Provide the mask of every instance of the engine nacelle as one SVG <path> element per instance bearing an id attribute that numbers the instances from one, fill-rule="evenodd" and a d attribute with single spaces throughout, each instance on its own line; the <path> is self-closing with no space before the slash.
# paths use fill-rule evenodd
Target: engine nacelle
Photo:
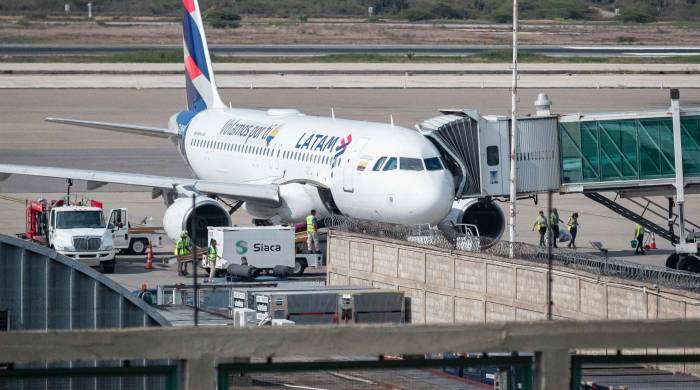
<path id="1" fill-rule="evenodd" d="M 462 199 L 454 202 L 453 206 L 450 212 L 443 222 L 458 224 L 465 224 L 474 225 L 478 228 L 480 236 L 496 240 L 500 239 L 504 231 L 506 224 L 505 217 L 500 206 L 493 201 L 486 201 L 473 198 L 471 199 Z"/>
<path id="2" fill-rule="evenodd" d="M 192 231 L 191 220 L 193 206 L 191 198 L 177 198 L 166 210 L 163 217 L 163 223 L 164 229 L 168 237 L 174 241 L 178 240 L 183 230 L 187 231 L 189 235 L 194 241 L 196 245 L 202 247 L 207 246 L 208 233 L 207 226 L 231 226 L 231 220 L 227 211 L 220 203 L 213 199 L 205 196 L 198 196 L 195 200 L 196 215 L 195 224 L 195 232 Z"/>

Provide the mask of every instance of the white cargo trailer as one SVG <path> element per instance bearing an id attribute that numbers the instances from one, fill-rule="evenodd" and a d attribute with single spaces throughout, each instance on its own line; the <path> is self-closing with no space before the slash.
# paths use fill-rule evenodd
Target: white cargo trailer
<path id="1" fill-rule="evenodd" d="M 208 242 L 213 238 L 217 243 L 217 253 L 221 257 L 216 264 L 216 269 L 224 269 L 233 264 L 241 264 L 241 258 L 245 256 L 249 265 L 264 270 L 270 270 L 279 265 L 297 268 L 295 264 L 295 227 L 283 226 L 254 226 L 249 227 L 208 227 Z M 202 265 L 205 269 L 210 267 L 203 259 Z"/>

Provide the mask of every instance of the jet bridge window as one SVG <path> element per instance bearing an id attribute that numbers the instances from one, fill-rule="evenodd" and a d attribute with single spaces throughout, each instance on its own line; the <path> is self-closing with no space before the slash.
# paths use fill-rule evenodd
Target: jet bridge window
<path id="1" fill-rule="evenodd" d="M 393 170 L 397 169 L 398 165 L 398 161 L 397 158 L 393 157 L 390 157 L 387 162 L 384 166 L 382 170 L 385 171 Z"/>
<path id="2" fill-rule="evenodd" d="M 417 171 L 421 171 L 424 169 L 422 160 L 417 158 L 411 158 L 401 157 L 400 160 L 400 169 L 402 170 Z"/>
<path id="3" fill-rule="evenodd" d="M 388 158 L 384 157 L 380 157 L 374 165 L 372 170 L 375 171 L 379 171 L 386 160 Z"/>
<path id="4" fill-rule="evenodd" d="M 442 164 L 439 158 L 438 157 L 434 157 L 432 158 L 428 158 L 424 160 L 426 168 L 429 171 L 433 171 L 442 170 L 443 168 Z"/>
<path id="5" fill-rule="evenodd" d="M 490 166 L 494 166 L 499 165 L 499 153 L 498 146 L 488 146 L 486 149 L 487 165 Z"/>

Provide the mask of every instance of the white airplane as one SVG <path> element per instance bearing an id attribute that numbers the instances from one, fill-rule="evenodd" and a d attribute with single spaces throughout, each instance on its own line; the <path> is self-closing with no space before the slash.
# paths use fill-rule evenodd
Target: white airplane
<path id="1" fill-rule="evenodd" d="M 190 230 L 192 195 L 196 196 L 196 232 L 189 232 L 200 243 L 206 240 L 206 226 L 230 226 L 230 212 L 242 205 L 256 219 L 298 223 L 314 208 L 322 217 L 332 214 L 403 224 L 438 224 L 447 217 L 458 223 L 468 216 L 467 210 L 474 202 L 455 201 L 454 178 L 441 159 L 438 149 L 416 130 L 385 124 L 305 115 L 295 109 L 271 109 L 266 111 L 226 107 L 221 100 L 216 86 L 197 0 L 184 0 L 183 34 L 188 110 L 172 115 L 166 128 L 52 118 L 46 121 L 172 139 L 196 178 L 177 178 L 128 173 L 0 164 L 0 180 L 13 174 L 63 178 L 88 181 L 88 190 L 112 183 L 152 187 L 154 198 L 162 194 L 168 206 L 163 218 L 164 227 L 170 239 L 176 239 L 183 230 Z M 218 201 L 227 199 L 239 202 L 230 210 Z M 478 209 L 472 216 L 478 218 Z"/>

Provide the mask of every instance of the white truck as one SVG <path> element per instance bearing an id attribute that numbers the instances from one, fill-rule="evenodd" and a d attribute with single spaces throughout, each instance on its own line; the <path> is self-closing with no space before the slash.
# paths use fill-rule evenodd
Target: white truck
<path id="1" fill-rule="evenodd" d="M 111 210 L 107 226 L 111 231 L 115 250 L 121 253 L 137 255 L 145 254 L 147 250 L 149 241 L 154 248 L 162 246 L 162 241 L 163 233 L 158 231 L 163 228 L 147 226 L 133 226 L 129 221 L 127 208 L 117 208 Z"/>
<path id="2" fill-rule="evenodd" d="M 103 273 L 113 273 L 115 268 L 115 251 L 113 246 L 112 233 L 105 225 L 103 213 L 101 208 L 92 206 L 59 206 L 49 209 L 47 221 L 48 229 L 47 235 L 48 245 L 59 253 L 75 259 L 89 266 L 101 266 Z"/>
<path id="3" fill-rule="evenodd" d="M 250 227 L 208 227 L 208 242 L 213 238 L 217 243 L 217 252 L 220 257 L 216 264 L 216 270 L 226 270 L 231 264 L 241 264 L 241 257 L 245 256 L 249 265 L 269 273 L 277 265 L 292 267 L 294 275 L 301 275 L 308 266 L 320 266 L 321 255 L 308 256 L 304 254 L 297 254 L 295 244 L 295 228 L 288 226 L 252 226 Z M 206 256 L 203 256 L 201 266 L 209 271 L 209 265 L 206 260 Z"/>

